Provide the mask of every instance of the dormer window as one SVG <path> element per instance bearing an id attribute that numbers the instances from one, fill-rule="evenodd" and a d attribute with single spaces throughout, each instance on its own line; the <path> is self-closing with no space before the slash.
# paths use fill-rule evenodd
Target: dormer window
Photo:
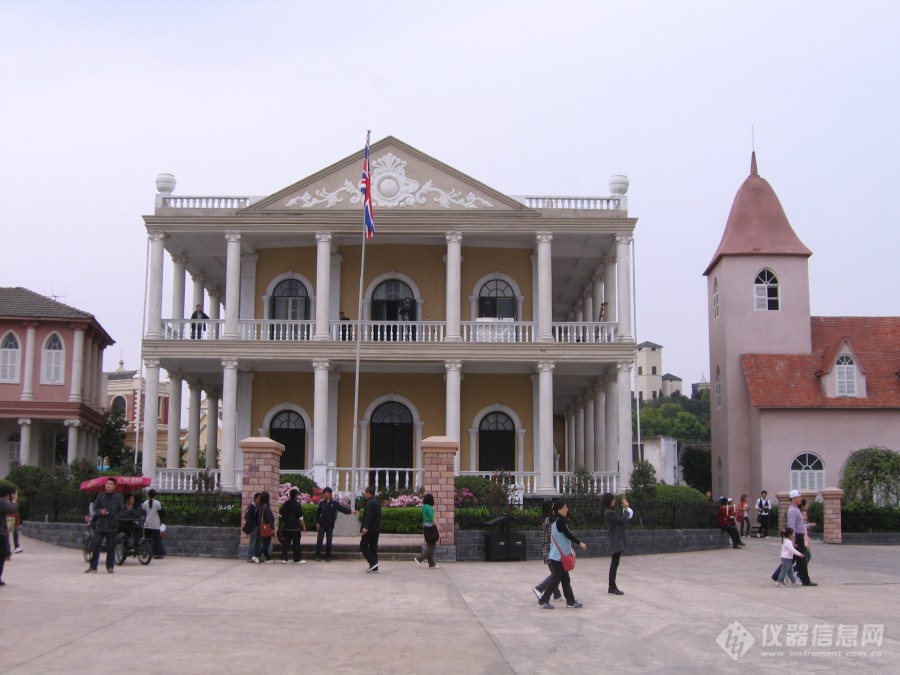
<path id="1" fill-rule="evenodd" d="M 856 370 L 854 360 L 848 355 L 842 355 L 837 358 L 835 369 L 837 396 L 856 397 Z"/>
<path id="2" fill-rule="evenodd" d="M 764 269 L 756 276 L 754 291 L 754 307 L 755 311 L 777 311 L 780 309 L 779 288 L 778 280 L 775 274 L 769 269 Z"/>

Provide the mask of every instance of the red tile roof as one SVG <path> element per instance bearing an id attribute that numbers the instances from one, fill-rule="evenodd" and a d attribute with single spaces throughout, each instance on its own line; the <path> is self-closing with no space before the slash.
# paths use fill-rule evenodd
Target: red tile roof
<path id="1" fill-rule="evenodd" d="M 813 354 L 808 355 L 776 354 L 743 354 L 741 360 L 753 406 L 763 408 L 900 408 L 900 317 L 811 317 L 812 341 Z M 819 376 L 831 371 L 840 345 L 846 339 L 866 379 L 865 397 L 825 397 Z"/>

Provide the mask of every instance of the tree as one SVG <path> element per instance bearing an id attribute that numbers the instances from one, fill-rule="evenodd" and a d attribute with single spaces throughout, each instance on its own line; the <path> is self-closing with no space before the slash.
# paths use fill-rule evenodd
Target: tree
<path id="1" fill-rule="evenodd" d="M 844 491 L 844 500 L 849 503 L 853 502 L 870 504 L 875 503 L 884 506 L 896 506 L 900 500 L 900 453 L 881 446 L 872 446 L 852 452 L 842 467 L 840 486 Z"/>
<path id="2" fill-rule="evenodd" d="M 690 399 L 680 395 L 641 402 L 641 436 L 672 436 L 678 439 L 680 443 L 702 443 L 710 441 L 710 413 L 709 398 Z M 637 434 L 637 411 L 633 409 L 633 433 Z"/>
<path id="3" fill-rule="evenodd" d="M 654 466 L 645 460 L 637 460 L 634 465 L 629 484 L 629 496 L 637 501 L 652 499 L 655 495 L 657 483 Z"/>
<path id="4" fill-rule="evenodd" d="M 684 481 L 690 486 L 699 491 L 704 493 L 711 490 L 712 479 L 711 464 L 711 452 L 709 446 L 705 444 L 686 444 L 681 447 L 680 460 Z"/>
<path id="5" fill-rule="evenodd" d="M 115 406 L 102 409 L 102 419 L 98 444 L 98 450 L 100 458 L 105 460 L 105 464 L 112 468 L 119 468 L 133 464 L 132 449 L 125 444 L 125 432 L 126 422 L 123 411 Z"/>

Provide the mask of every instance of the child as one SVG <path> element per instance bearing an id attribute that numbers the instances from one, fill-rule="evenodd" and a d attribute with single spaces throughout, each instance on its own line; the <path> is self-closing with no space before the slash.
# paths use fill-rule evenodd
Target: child
<path id="1" fill-rule="evenodd" d="M 784 580 L 787 575 L 794 586 L 798 586 L 793 567 L 794 556 L 798 556 L 802 558 L 803 554 L 796 550 L 794 546 L 794 529 L 787 527 L 781 532 L 782 540 L 781 560 L 782 566 L 778 578 L 776 582 L 776 586 L 785 586 Z"/>

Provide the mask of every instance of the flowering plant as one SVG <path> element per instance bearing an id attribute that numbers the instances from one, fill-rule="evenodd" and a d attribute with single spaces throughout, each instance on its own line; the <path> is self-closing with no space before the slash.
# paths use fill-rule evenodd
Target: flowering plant
<path id="1" fill-rule="evenodd" d="M 478 501 L 474 494 L 469 489 L 465 487 L 461 489 L 455 489 L 454 502 L 454 507 L 472 507 L 478 505 Z"/>
<path id="2" fill-rule="evenodd" d="M 393 507 L 417 507 L 423 504 L 422 498 L 417 495 L 413 494 L 411 495 L 400 495 L 390 501 L 388 506 Z"/>
<path id="3" fill-rule="evenodd" d="M 300 492 L 298 496 L 298 500 L 302 505 L 309 504 L 318 504 L 323 498 L 323 489 L 316 487 L 310 492 Z M 288 501 L 290 497 L 290 491 L 296 487 L 290 483 L 284 483 L 279 486 L 279 495 L 278 504 L 281 505 Z M 349 504 L 351 500 L 351 495 L 338 492 L 333 492 L 333 498 L 339 502 Z"/>

